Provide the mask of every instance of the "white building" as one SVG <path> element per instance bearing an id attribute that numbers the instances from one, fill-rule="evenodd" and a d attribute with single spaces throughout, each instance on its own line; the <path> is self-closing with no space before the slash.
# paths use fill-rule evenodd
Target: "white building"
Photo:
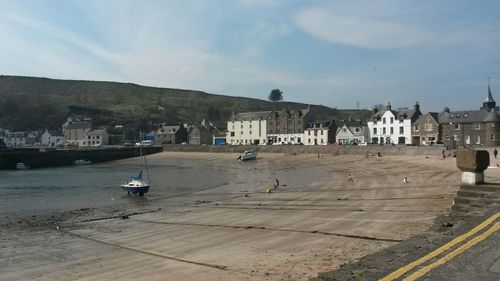
<path id="1" fill-rule="evenodd" d="M 17 148 L 26 146 L 27 134 L 26 132 L 20 132 L 22 131 L 15 132 L 11 132 L 6 130 L 4 133 L 4 137 L 3 139 L 6 146 L 6 147 L 13 148 Z"/>
<path id="2" fill-rule="evenodd" d="M 333 121 L 324 121 L 320 122 L 310 122 L 304 132 L 304 145 L 327 145 L 335 142 L 335 125 Z"/>
<path id="3" fill-rule="evenodd" d="M 369 132 L 368 127 L 365 122 L 361 121 L 341 121 L 338 126 L 336 136 L 337 143 L 342 144 L 365 144 L 369 142 Z"/>
<path id="4" fill-rule="evenodd" d="M 41 145 L 45 147 L 54 147 L 63 146 L 64 144 L 64 136 L 62 132 L 50 130 L 45 130 L 43 134 L 41 136 Z"/>
<path id="5" fill-rule="evenodd" d="M 226 143 L 233 145 L 241 145 L 262 144 L 267 142 L 267 123 L 266 118 L 272 111 L 263 111 L 261 112 L 249 112 L 233 114 L 233 115 L 227 124 L 227 128 Z"/>
<path id="6" fill-rule="evenodd" d="M 379 111 L 375 109 L 371 120 L 367 122 L 370 134 L 371 142 L 381 144 L 403 144 L 412 145 L 412 123 L 416 121 L 421 114 L 418 102 L 414 105 L 413 109 L 404 108 L 400 108 L 396 110 L 392 110 L 390 103 L 386 107 L 385 111 Z"/>
<path id="7" fill-rule="evenodd" d="M 97 130 L 93 130 L 86 133 L 82 138 L 77 140 L 77 143 L 79 147 L 99 146 L 108 145 L 109 141 L 109 135 L 105 129 L 99 129 Z"/>

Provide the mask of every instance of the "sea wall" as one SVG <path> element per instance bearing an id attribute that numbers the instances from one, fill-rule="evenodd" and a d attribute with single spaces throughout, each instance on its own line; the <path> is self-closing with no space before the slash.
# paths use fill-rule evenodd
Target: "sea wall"
<path id="1" fill-rule="evenodd" d="M 163 146 L 164 151 L 200 152 L 231 153 L 240 153 L 246 150 L 252 149 L 259 152 L 280 153 L 294 153 L 301 154 L 306 153 L 316 154 L 349 155 L 367 155 L 371 154 L 376 155 L 379 153 L 382 155 L 414 155 L 437 156 L 441 155 L 443 147 L 431 146 L 384 146 L 376 145 L 360 146 L 342 145 L 336 146 L 332 145 L 324 146 L 287 145 L 271 145 L 259 146 L 241 145 L 237 146 L 225 145 L 167 145 L 169 144 Z"/>
<path id="2" fill-rule="evenodd" d="M 140 154 L 139 148 L 135 147 L 120 147 L 106 147 L 86 149 L 49 150 L 29 149 L 1 150 L 0 153 L 0 169 L 16 169 L 16 163 L 23 163 L 31 168 L 41 168 L 55 166 L 72 165 L 75 160 L 83 159 L 91 161 L 93 163 L 111 161 L 126 158 L 139 156 Z M 143 147 L 143 153 L 146 154 L 161 152 L 163 148 L 160 146 Z"/>

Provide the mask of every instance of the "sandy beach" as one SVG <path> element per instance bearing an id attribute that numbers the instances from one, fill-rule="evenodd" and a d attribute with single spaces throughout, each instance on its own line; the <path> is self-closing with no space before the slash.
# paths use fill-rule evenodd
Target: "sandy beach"
<path id="1" fill-rule="evenodd" d="M 201 189 L 197 191 L 173 196 L 145 198 L 150 204 L 119 208 L 83 209 L 68 213 L 9 223 L 0 232 L 0 280 L 306 280 L 320 272 L 334 270 L 345 264 L 426 231 L 432 226 L 435 218 L 449 212 L 460 181 L 460 172 L 456 167 L 454 158 L 440 159 L 439 155 L 366 157 L 357 155 L 334 155 L 261 153 L 256 161 L 236 162 L 237 154 L 164 152 L 150 157 L 149 164 L 161 166 L 165 159 L 172 159 L 230 173 L 230 178 L 224 184 Z M 488 169 L 486 177 L 500 178 L 498 169 Z M 265 191 L 276 183 L 277 178 L 279 182 L 279 188 L 270 193 Z M 353 182 L 348 182 L 348 174 L 352 174 Z M 407 177 L 408 183 L 403 183 L 403 177 Z"/>

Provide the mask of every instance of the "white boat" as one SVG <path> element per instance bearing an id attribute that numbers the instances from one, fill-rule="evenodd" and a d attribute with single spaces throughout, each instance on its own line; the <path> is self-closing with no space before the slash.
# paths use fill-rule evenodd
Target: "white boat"
<path id="1" fill-rule="evenodd" d="M 79 160 L 76 160 L 72 163 L 75 165 L 89 165 L 93 163 L 89 160 L 81 159 L 77 159 Z"/>
<path id="2" fill-rule="evenodd" d="M 30 168 L 31 167 L 22 162 L 18 162 L 16 165 L 16 169 L 21 170 L 25 170 Z"/>
<path id="3" fill-rule="evenodd" d="M 238 159 L 242 161 L 251 160 L 255 160 L 257 156 L 257 152 L 254 150 L 246 150 L 240 155 Z"/>
<path id="4" fill-rule="evenodd" d="M 146 159 L 143 155 L 142 150 L 144 144 L 141 141 L 140 148 L 140 159 L 141 169 L 139 175 L 135 176 L 131 176 L 129 181 L 120 185 L 122 190 L 127 192 L 127 194 L 137 194 L 142 196 L 149 191 L 149 174 Z M 143 167 L 145 168 L 147 181 L 143 179 Z"/>

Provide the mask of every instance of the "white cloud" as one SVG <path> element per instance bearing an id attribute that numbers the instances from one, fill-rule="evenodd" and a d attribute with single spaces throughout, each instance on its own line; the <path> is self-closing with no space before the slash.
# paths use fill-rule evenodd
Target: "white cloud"
<path id="1" fill-rule="evenodd" d="M 312 36 L 325 41 L 336 44 L 341 44 L 363 48 L 372 49 L 393 49 L 418 46 L 429 42 L 436 37 L 433 33 L 425 30 L 391 21 L 372 18 L 368 17 L 344 16 L 337 16 L 324 9 L 316 8 L 309 8 L 299 12 L 295 18 L 296 25 L 301 29 Z"/>

